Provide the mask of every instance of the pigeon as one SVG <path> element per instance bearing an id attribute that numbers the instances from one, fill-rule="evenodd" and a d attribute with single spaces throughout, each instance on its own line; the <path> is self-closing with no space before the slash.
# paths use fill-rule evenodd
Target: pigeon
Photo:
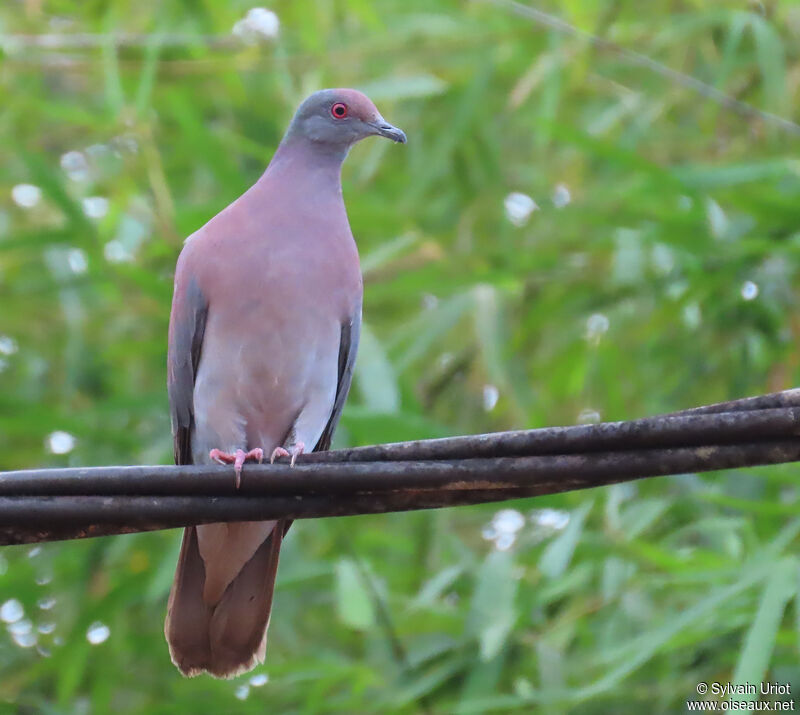
<path id="1" fill-rule="evenodd" d="M 405 144 L 406 134 L 384 120 L 369 97 L 353 89 L 325 89 L 312 94 L 299 106 L 266 171 L 253 186 L 186 240 L 176 266 L 169 332 L 167 381 L 176 464 L 232 463 L 238 489 L 245 461 L 289 457 L 291 465 L 302 452 L 328 449 L 351 384 L 360 331 L 363 286 L 357 248 L 351 232 L 342 195 L 341 166 L 350 148 L 360 140 L 374 135 Z M 187 677 L 204 673 L 228 679 L 251 669 L 263 661 L 281 543 L 290 521 L 271 521 L 209 524 L 185 528 L 164 625 L 172 663 Z"/>

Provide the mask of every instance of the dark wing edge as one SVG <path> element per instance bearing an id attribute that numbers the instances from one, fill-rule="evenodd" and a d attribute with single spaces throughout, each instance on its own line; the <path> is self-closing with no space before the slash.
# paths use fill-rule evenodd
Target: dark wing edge
<path id="1" fill-rule="evenodd" d="M 167 380 L 172 430 L 174 442 L 174 460 L 177 465 L 192 464 L 191 435 L 194 423 L 193 395 L 195 380 L 200 359 L 208 309 L 208 305 L 196 280 L 192 276 L 184 289 L 180 281 L 176 280 L 170 323 L 168 354 L 168 376 Z"/>
<path id="2" fill-rule="evenodd" d="M 361 322 L 361 305 L 359 305 L 349 323 L 342 323 L 338 361 L 338 382 L 336 395 L 330 418 L 318 442 L 313 451 L 324 451 L 330 448 L 332 438 L 345 404 L 351 385 L 353 373 L 360 336 Z"/>

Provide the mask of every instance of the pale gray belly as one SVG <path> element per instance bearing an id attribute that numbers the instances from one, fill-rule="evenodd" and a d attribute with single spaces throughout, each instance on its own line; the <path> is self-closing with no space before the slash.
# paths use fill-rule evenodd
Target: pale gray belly
<path id="1" fill-rule="evenodd" d="M 337 389 L 340 325 L 317 316 L 304 316 L 303 320 L 280 319 L 271 325 L 255 324 L 237 334 L 220 321 L 209 320 L 204 339 L 203 350 L 194 389 L 195 430 L 192 437 L 194 462 L 207 462 L 209 449 L 218 448 L 227 451 L 260 447 L 268 454 L 288 438 L 304 442 L 307 451 L 313 449 L 330 417 Z"/>

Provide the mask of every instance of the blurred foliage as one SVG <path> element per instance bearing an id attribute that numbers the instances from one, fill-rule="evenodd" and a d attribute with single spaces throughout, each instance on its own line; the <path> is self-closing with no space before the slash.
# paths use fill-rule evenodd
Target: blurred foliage
<path id="1" fill-rule="evenodd" d="M 365 331 L 354 388 L 337 439 L 346 444 L 634 417 L 796 385 L 799 377 L 800 140 L 773 124 L 741 117 L 617 54 L 515 16 L 503 4 L 446 0 L 282 0 L 270 5 L 281 21 L 278 38 L 246 45 L 232 40 L 231 29 L 250 9 L 244 2 L 9 0 L 0 6 L 0 379 L 0 468 L 169 462 L 171 450 L 163 369 L 172 272 L 182 240 L 246 189 L 265 167 L 298 101 L 321 86 L 357 86 L 369 92 L 388 119 L 408 131 L 406 148 L 370 140 L 355 148 L 344 169 L 344 190 L 366 273 Z M 163 533 L 0 550 L 0 711 L 28 713 L 448 712 L 636 713 L 681 711 L 698 682 L 778 680 L 800 692 L 800 533 L 796 466 L 652 480 L 516 503 L 509 512 L 495 506 L 299 523 L 291 530 L 282 559 L 267 660 L 254 681 L 183 680 L 170 664 L 161 629 L 180 533 Z M 769 112 L 800 121 L 800 6 L 790 0 L 693 2 L 684 0 L 544 0 L 540 8 Z M 109 32 L 143 33 L 119 47 Z M 50 47 L 38 47 L 28 35 L 54 34 Z"/>

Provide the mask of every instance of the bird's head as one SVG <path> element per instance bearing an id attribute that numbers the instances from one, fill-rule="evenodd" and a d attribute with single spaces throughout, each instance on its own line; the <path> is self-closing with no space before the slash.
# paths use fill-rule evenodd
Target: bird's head
<path id="1" fill-rule="evenodd" d="M 316 92 L 308 97 L 299 107 L 292 121 L 287 134 L 294 137 L 301 136 L 311 141 L 346 150 L 353 144 L 369 136 L 382 136 L 400 143 L 406 143 L 406 136 L 403 131 L 385 121 L 371 100 L 361 92 L 353 89 L 325 89 Z"/>

